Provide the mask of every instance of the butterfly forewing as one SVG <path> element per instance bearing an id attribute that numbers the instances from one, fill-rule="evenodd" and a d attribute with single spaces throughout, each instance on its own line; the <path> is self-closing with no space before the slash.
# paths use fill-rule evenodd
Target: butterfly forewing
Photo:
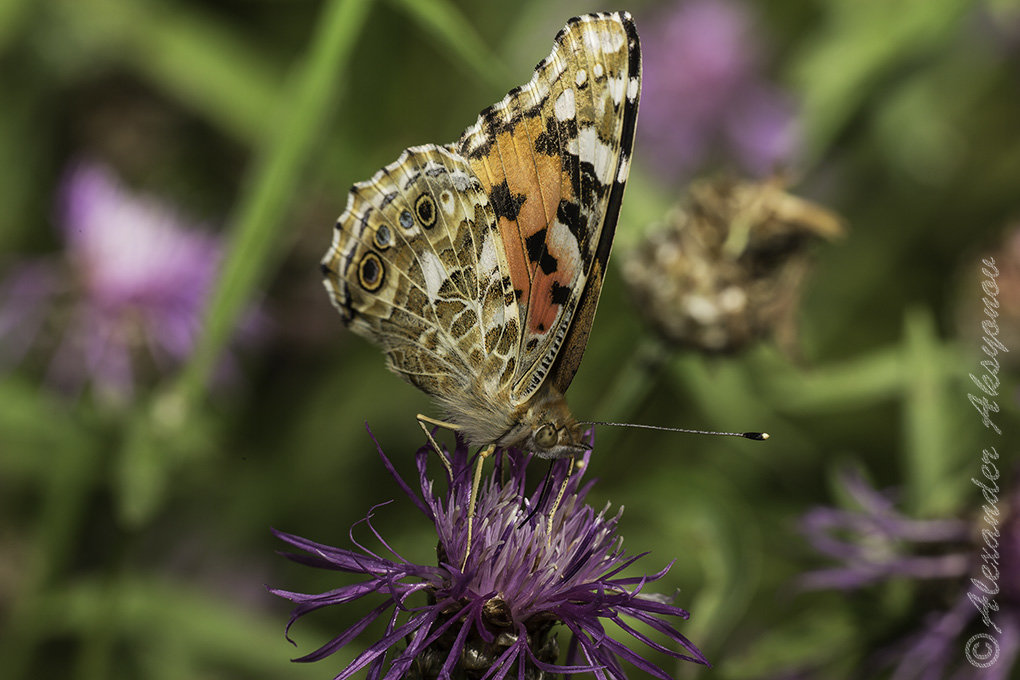
<path id="1" fill-rule="evenodd" d="M 521 315 L 522 332 L 514 395 L 523 402 L 541 387 L 562 350 L 570 350 L 558 364 L 557 381 L 563 391 L 576 370 L 590 326 L 618 214 L 619 200 L 612 200 L 614 192 L 622 193 L 628 169 L 640 84 L 640 63 L 636 33 L 628 16 L 614 13 L 574 18 L 557 37 L 552 54 L 540 63 L 531 81 L 485 111 L 463 135 L 459 145 L 488 194 L 496 214 Z M 594 269 L 597 280 L 592 287 L 587 282 Z"/>
<path id="2" fill-rule="evenodd" d="M 608 75 L 606 82 L 613 108 L 613 115 L 595 116 L 606 128 L 599 128 L 599 140 L 616 139 L 615 150 L 608 165 L 613 171 L 605 178 L 608 183 L 608 193 L 601 204 L 601 228 L 598 238 L 586 241 L 587 245 L 594 248 L 586 274 L 585 284 L 564 343 L 556 357 L 550 375 L 554 387 L 561 393 L 565 392 L 577 370 L 586 347 L 602 286 L 628 175 L 636 126 L 641 84 L 641 61 L 640 44 L 636 30 L 628 15 L 616 28 L 606 24 L 600 24 L 604 30 L 615 32 L 621 26 L 626 35 L 626 70 L 615 73 L 610 82 Z M 593 91 L 588 98 L 597 114 L 604 99 Z M 620 52 L 615 51 L 614 68 L 620 68 Z M 598 91 L 603 87 L 597 79 L 588 86 Z M 589 57 L 590 71 L 594 72 L 597 61 Z M 618 45 L 618 36 L 604 42 Z M 609 74 L 608 59 L 603 64 L 604 71 Z M 597 147 L 593 156 L 601 157 Z"/>

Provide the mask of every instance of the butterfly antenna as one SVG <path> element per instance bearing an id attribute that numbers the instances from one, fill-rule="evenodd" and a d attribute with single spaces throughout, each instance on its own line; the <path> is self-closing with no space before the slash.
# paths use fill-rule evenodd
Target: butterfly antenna
<path id="1" fill-rule="evenodd" d="M 586 421 L 581 423 L 585 425 L 596 425 L 624 427 L 686 433 L 720 436 L 731 436 L 744 438 L 759 441 L 763 441 L 769 439 L 769 434 L 764 432 L 728 432 L 691 429 L 639 424 L 598 421 Z"/>

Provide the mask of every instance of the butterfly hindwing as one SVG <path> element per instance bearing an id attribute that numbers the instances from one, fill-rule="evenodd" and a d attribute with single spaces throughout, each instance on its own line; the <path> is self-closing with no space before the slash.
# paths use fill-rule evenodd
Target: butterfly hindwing
<path id="1" fill-rule="evenodd" d="M 324 261 L 326 287 L 347 324 L 383 347 L 392 369 L 428 394 L 446 399 L 459 398 L 472 389 L 471 378 L 485 372 L 512 378 L 505 365 L 515 354 L 518 341 L 517 311 L 498 238 L 495 216 L 486 195 L 463 158 L 444 147 L 433 146 L 413 147 L 369 180 L 353 186 L 347 208 L 338 221 L 333 246 Z"/>

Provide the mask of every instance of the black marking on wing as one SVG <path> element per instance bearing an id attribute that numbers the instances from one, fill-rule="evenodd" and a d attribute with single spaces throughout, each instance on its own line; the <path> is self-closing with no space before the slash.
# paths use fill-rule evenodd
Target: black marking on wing
<path id="1" fill-rule="evenodd" d="M 523 194 L 511 195 L 506 179 L 504 181 L 493 187 L 490 196 L 490 201 L 493 207 L 497 217 L 503 217 L 509 220 L 516 221 L 522 206 L 527 199 Z"/>
<path id="2" fill-rule="evenodd" d="M 566 286 L 562 286 L 558 282 L 554 281 L 551 288 L 551 300 L 553 304 L 562 305 L 568 301 L 570 297 L 570 288 Z"/>
<path id="3" fill-rule="evenodd" d="M 528 256 L 530 261 L 537 262 L 543 273 L 547 275 L 556 271 L 558 267 L 558 260 L 548 252 L 546 241 L 547 228 L 541 228 L 525 240 L 525 244 Z"/>
<path id="4" fill-rule="evenodd" d="M 577 240 L 581 244 L 587 249 L 588 245 L 588 240 L 584 236 L 587 226 L 581 215 L 579 205 L 576 201 L 561 200 L 558 206 L 556 216 L 558 221 L 566 226 L 570 232 Z M 587 262 L 587 253 L 582 252 L 583 259 Z"/>
<path id="5" fill-rule="evenodd" d="M 576 307 L 578 316 L 573 319 L 563 347 L 571 351 L 560 351 L 549 372 L 554 385 L 561 393 L 567 390 L 575 374 L 582 357 L 601 290 L 602 279 L 605 274 L 619 216 L 626 180 L 620 181 L 619 174 L 620 164 L 630 161 L 638 112 L 639 96 L 632 100 L 626 96 L 631 78 L 641 78 L 641 59 L 639 38 L 633 22 L 628 13 L 619 13 L 621 22 L 627 34 L 628 46 L 628 70 L 623 101 L 623 118 L 620 135 L 620 147 L 618 161 L 609 180 L 609 192 L 599 242 L 595 249 L 592 273 L 600 280 L 587 282 Z M 584 197 L 587 192 L 583 187 L 580 195 Z"/>

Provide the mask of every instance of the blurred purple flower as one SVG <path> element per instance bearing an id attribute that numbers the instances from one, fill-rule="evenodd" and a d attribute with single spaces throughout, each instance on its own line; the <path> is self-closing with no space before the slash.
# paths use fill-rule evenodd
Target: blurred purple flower
<path id="1" fill-rule="evenodd" d="M 858 473 L 845 473 L 841 481 L 844 489 L 858 506 L 860 510 L 846 510 L 828 507 L 813 508 L 802 519 L 802 529 L 815 550 L 842 563 L 839 567 L 811 572 L 801 579 L 802 586 L 809 589 L 829 588 L 852 589 L 898 576 L 917 578 L 949 578 L 963 576 L 970 568 L 969 524 L 962 520 L 913 520 L 898 512 L 890 498 L 869 486 Z M 908 552 L 922 544 L 956 544 L 957 550 L 942 554 L 913 555 Z"/>
<path id="2" fill-rule="evenodd" d="M 52 380 L 66 389 L 77 390 L 89 382 L 104 395 L 122 398 L 132 393 L 142 361 L 163 372 L 185 360 L 194 347 L 205 303 L 222 253 L 218 239 L 193 227 L 170 206 L 151 197 L 132 194 L 103 165 L 85 161 L 70 168 L 61 187 L 58 220 L 66 244 L 65 262 L 41 261 L 21 265 L 13 270 L 0 291 L 0 342 L 5 363 L 18 362 L 34 344 L 45 345 L 52 353 L 49 371 Z"/>
<path id="3" fill-rule="evenodd" d="M 420 565 L 402 558 L 371 526 L 372 512 L 364 520 L 393 560 L 376 554 L 353 540 L 358 550 L 335 548 L 277 531 L 276 536 L 309 554 L 284 554 L 305 565 L 362 575 L 364 580 L 320 594 L 302 594 L 276 589 L 270 591 L 296 603 L 288 628 L 300 617 L 322 607 L 347 604 L 371 594 L 382 599 L 361 621 L 298 661 L 317 661 L 343 648 L 376 619 L 391 611 L 381 640 L 368 646 L 336 678 L 342 680 L 369 666 L 369 679 L 386 678 L 490 678 L 500 680 L 512 671 L 513 677 L 539 680 L 555 673 L 591 672 L 601 680 L 626 678 L 620 659 L 655 677 L 669 680 L 670 674 L 608 635 L 603 623 L 610 622 L 635 640 L 671 657 L 708 665 L 700 651 L 667 621 L 668 617 L 688 618 L 688 612 L 669 604 L 664 596 L 643 593 L 644 585 L 662 578 L 669 567 L 649 577 L 623 577 L 618 575 L 642 556 L 626 556 L 615 529 L 621 513 L 607 517 L 608 506 L 597 513 L 583 502 L 593 483 L 580 484 L 591 452 L 578 461 L 579 472 L 570 477 L 561 503 L 553 510 L 555 493 L 524 497 L 525 477 L 530 456 L 510 451 L 483 482 L 479 492 L 471 549 L 463 569 L 467 532 L 466 512 L 471 484 L 468 447 L 461 441 L 452 456 L 453 479 L 446 494 L 436 493 L 425 469 L 431 449 L 425 447 L 417 452 L 420 496 L 400 478 L 380 448 L 380 456 L 406 494 L 434 526 L 438 536 L 437 565 Z M 651 627 L 684 650 L 675 651 L 654 641 L 622 620 L 624 615 Z M 559 649 L 554 635 L 558 623 L 572 633 L 564 665 L 557 664 Z M 551 472 L 549 488 L 558 489 L 568 472 L 567 461 L 557 461 Z M 554 510 L 550 536 L 548 514 Z M 410 602 L 420 592 L 421 604 Z M 401 641 L 406 647 L 392 651 Z"/>
<path id="4" fill-rule="evenodd" d="M 931 606 L 932 599 L 925 599 L 923 607 L 928 610 L 916 631 L 871 659 L 877 667 L 891 667 L 894 680 L 953 677 L 989 680 L 1010 677 L 1020 651 L 1020 487 L 1004 495 L 995 509 L 994 535 L 987 544 L 981 531 L 988 526 L 957 519 L 914 520 L 897 511 L 889 495 L 878 492 L 855 473 L 843 474 L 842 485 L 859 509 L 851 510 L 822 507 L 809 511 L 802 519 L 802 530 L 814 549 L 839 562 L 841 566 L 810 572 L 799 580 L 803 588 L 853 590 L 898 577 L 927 582 L 942 580 L 952 605 L 945 609 Z M 992 608 L 981 609 L 993 589 Z M 965 632 L 973 633 L 969 640 L 963 640 Z M 989 616 L 988 622 L 981 625 L 984 616 Z"/>
<path id="5" fill-rule="evenodd" d="M 644 67 L 639 135 L 645 157 L 671 181 L 689 174 L 713 158 L 734 162 L 750 174 L 763 175 L 775 170 L 777 165 L 792 160 L 798 140 L 794 101 L 789 95 L 760 77 L 761 60 L 748 8 L 743 4 L 729 0 L 697 0 L 677 3 L 665 16 L 643 23 L 642 46 Z"/>

